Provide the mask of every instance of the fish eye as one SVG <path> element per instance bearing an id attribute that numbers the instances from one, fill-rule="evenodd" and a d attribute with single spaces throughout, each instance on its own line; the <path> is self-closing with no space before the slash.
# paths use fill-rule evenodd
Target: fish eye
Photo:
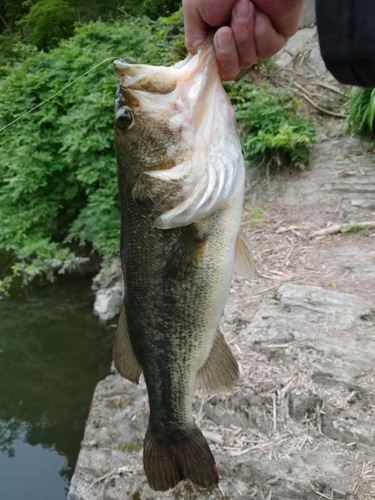
<path id="1" fill-rule="evenodd" d="M 122 107 L 117 111 L 116 116 L 116 123 L 119 128 L 123 129 L 127 129 L 131 127 L 133 125 L 134 119 L 133 115 L 129 107 Z"/>

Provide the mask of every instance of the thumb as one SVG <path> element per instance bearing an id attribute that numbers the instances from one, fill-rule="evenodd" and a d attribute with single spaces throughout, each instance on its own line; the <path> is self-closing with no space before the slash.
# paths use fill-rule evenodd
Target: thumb
<path id="1" fill-rule="evenodd" d="M 194 54 L 199 49 L 206 39 L 208 27 L 217 27 L 230 25 L 232 9 L 237 0 L 182 0 L 183 11 L 184 15 L 185 37 L 185 42 L 187 50 Z"/>
<path id="2" fill-rule="evenodd" d="M 205 41 L 208 27 L 208 25 L 203 19 L 200 13 L 194 0 L 183 0 L 182 3 L 184 15 L 185 38 L 185 42 L 186 48 L 190 53 L 195 54 L 204 42 Z"/>

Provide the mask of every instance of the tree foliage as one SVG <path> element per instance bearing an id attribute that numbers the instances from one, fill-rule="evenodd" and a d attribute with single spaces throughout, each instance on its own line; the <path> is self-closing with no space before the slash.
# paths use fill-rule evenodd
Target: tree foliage
<path id="1" fill-rule="evenodd" d="M 75 18 L 75 13 L 73 8 L 64 0 L 40 0 L 32 5 L 30 11 L 22 19 L 20 23 L 29 35 L 32 43 L 40 49 L 46 50 L 57 45 L 61 39 L 69 37 L 73 32 L 73 25 Z"/>
<path id="2" fill-rule="evenodd" d="M 13 272 L 22 272 L 31 278 L 42 272 L 62 271 L 75 263 L 78 258 L 70 249 L 73 242 L 88 243 L 106 259 L 118 251 L 119 241 L 119 212 L 116 169 L 113 141 L 113 99 L 117 81 L 111 62 L 107 61 L 71 87 L 1 133 L 0 160 L 0 248 L 13 251 L 17 256 L 18 262 Z M 47 53 L 33 51 L 5 77 L 0 82 L 0 128 L 43 101 L 100 62 L 110 57 L 121 57 L 131 62 L 170 64 L 175 56 L 172 39 L 176 41 L 176 51 L 180 50 L 177 33 L 182 25 L 182 18 L 180 13 L 169 18 L 153 22 L 146 18 L 132 18 L 120 23 L 107 24 L 99 22 L 80 27 L 73 38 L 62 42 L 59 47 Z"/>
<path id="3" fill-rule="evenodd" d="M 243 77 L 233 82 L 225 84 L 235 110 L 238 123 L 242 138 L 244 154 L 250 162 L 264 165 L 277 166 L 291 164 L 303 169 L 308 164 L 311 154 L 311 146 L 315 136 L 314 126 L 301 110 L 301 104 L 292 92 L 284 88 L 277 88 L 270 86 L 267 82 L 261 86 L 254 84 L 248 79 Z"/>
<path id="4" fill-rule="evenodd" d="M 113 136 L 113 101 L 117 80 L 111 64 L 116 56 L 133 63 L 168 65 L 185 57 L 182 11 L 171 16 L 153 21 L 146 17 L 136 18 L 127 16 L 120 21 L 110 23 L 94 22 L 77 28 L 74 36 L 47 53 L 39 51 L 31 45 L 18 44 L 15 49 L 20 61 L 0 75 L 0 129 L 27 111 L 42 103 L 71 82 L 75 83 L 0 133 L 0 248 L 17 256 L 12 271 L 27 280 L 42 274 L 50 278 L 57 272 L 63 272 L 75 265 L 86 252 L 88 244 L 107 261 L 118 252 L 120 220 Z M 299 111 L 300 105 L 292 93 L 269 86 L 257 87 L 246 76 L 226 85 L 236 111 L 246 157 L 254 162 L 282 159 L 302 167 L 307 163 L 314 134 L 313 127 Z M 9 284 L 9 278 L 0 277 L 0 289 Z M 79 78 L 95 66 L 94 70 Z"/>

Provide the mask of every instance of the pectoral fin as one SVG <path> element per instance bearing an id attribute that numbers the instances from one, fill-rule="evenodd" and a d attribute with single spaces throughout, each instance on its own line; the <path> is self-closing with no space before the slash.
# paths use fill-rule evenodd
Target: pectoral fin
<path id="1" fill-rule="evenodd" d="M 194 229 L 194 225 L 183 230 L 182 234 L 172 248 L 164 269 L 164 277 L 182 282 L 186 282 L 194 276 L 198 268 L 200 262 L 203 256 L 206 244 L 207 236 L 199 237 Z"/>
<path id="2" fill-rule="evenodd" d="M 129 335 L 126 314 L 125 304 L 123 304 L 121 310 L 115 337 L 113 356 L 116 368 L 122 377 L 126 378 L 132 382 L 138 384 L 140 375 L 142 372 L 142 368 L 134 354 Z"/>
<path id="3" fill-rule="evenodd" d="M 164 180 L 153 176 L 152 173 L 144 172 L 139 176 L 135 185 L 132 191 L 132 195 L 140 210 L 143 215 L 149 216 L 154 218 L 169 210 L 182 201 L 183 197 L 180 183 L 174 179 Z"/>
<path id="4" fill-rule="evenodd" d="M 226 342 L 222 332 L 218 330 L 215 337 L 214 343 L 208 358 L 202 368 L 198 371 L 197 375 L 196 386 L 200 386 L 204 393 L 212 394 L 228 390 L 238 381 L 239 375 L 239 367 L 229 347 Z"/>
<path id="5" fill-rule="evenodd" d="M 242 231 L 237 236 L 235 251 L 234 269 L 237 274 L 245 278 L 249 279 L 253 279 L 255 276 L 255 264 L 250 245 L 246 237 Z"/>

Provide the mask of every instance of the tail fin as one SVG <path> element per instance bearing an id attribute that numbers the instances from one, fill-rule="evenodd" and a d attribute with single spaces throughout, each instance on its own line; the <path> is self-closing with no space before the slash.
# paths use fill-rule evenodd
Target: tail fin
<path id="1" fill-rule="evenodd" d="M 163 442 L 153 437 L 149 429 L 147 432 L 144 443 L 144 468 L 150 487 L 157 491 L 166 491 L 174 487 L 181 481 L 185 479 L 189 479 L 195 484 L 202 487 L 207 488 L 217 484 L 219 479 L 214 457 L 211 452 L 207 442 L 202 433 L 195 425 L 192 432 L 188 437 L 172 442 Z"/>

